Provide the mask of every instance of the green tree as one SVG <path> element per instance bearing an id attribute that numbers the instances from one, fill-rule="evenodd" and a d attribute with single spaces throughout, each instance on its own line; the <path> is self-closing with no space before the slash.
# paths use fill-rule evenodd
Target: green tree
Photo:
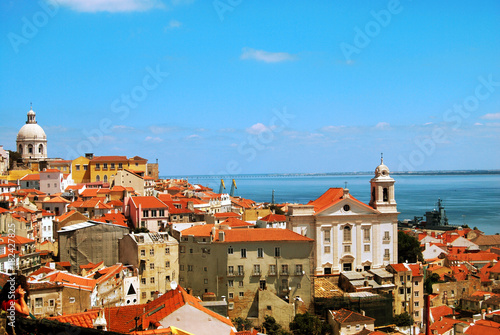
<path id="1" fill-rule="evenodd" d="M 322 321 L 315 315 L 310 314 L 307 312 L 303 314 L 297 314 L 294 319 L 290 324 L 290 330 L 296 335 L 322 335 L 327 334 L 331 332 L 331 326 L 328 324 Z"/>
<path id="2" fill-rule="evenodd" d="M 433 273 L 426 277 L 426 278 L 424 282 L 424 289 L 426 294 L 432 294 L 432 285 L 440 281 L 440 277 L 437 273 Z"/>
<path id="3" fill-rule="evenodd" d="M 290 335 L 290 333 L 283 329 L 281 325 L 277 323 L 273 316 L 265 316 L 263 325 L 262 325 L 266 332 L 266 334 L 273 335 Z"/>
<path id="4" fill-rule="evenodd" d="M 403 263 L 407 261 L 410 263 L 415 263 L 418 261 L 423 261 L 423 257 L 422 253 L 420 249 L 420 243 L 418 239 L 403 232 L 399 230 L 398 235 L 398 262 Z"/>
<path id="5" fill-rule="evenodd" d="M 234 319 L 233 318 L 232 322 L 235 326 L 238 331 L 250 330 L 252 326 L 252 324 L 250 320 L 241 318 L 242 317 L 238 317 Z"/>
<path id="6" fill-rule="evenodd" d="M 405 326 L 409 326 L 413 325 L 414 321 L 412 316 L 407 312 L 404 312 L 404 313 L 397 315 L 394 316 L 394 323 L 399 327 Z"/>

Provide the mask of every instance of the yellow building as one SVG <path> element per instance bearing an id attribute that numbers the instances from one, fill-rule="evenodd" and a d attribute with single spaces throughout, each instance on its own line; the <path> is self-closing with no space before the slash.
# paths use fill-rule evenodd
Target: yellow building
<path id="1" fill-rule="evenodd" d="M 74 181 L 76 184 L 83 183 L 87 183 L 91 181 L 91 176 L 89 166 L 90 159 L 87 157 L 80 156 L 72 161 L 71 166 L 72 173 L 72 177 Z"/>

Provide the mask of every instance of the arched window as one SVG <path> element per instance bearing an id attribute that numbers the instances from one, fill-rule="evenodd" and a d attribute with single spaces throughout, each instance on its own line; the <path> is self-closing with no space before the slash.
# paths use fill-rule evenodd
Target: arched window
<path id="1" fill-rule="evenodd" d="M 34 145 L 30 144 L 28 146 L 28 153 L 31 154 L 33 153 L 33 146 Z"/>
<path id="2" fill-rule="evenodd" d="M 389 189 L 385 188 L 383 190 L 383 201 L 386 202 L 388 201 L 388 190 Z"/>
<path id="3" fill-rule="evenodd" d="M 96 181 L 99 182 L 100 180 L 100 176 L 98 175 L 96 175 Z"/>
<path id="4" fill-rule="evenodd" d="M 344 242 L 350 242 L 351 240 L 351 228 L 350 226 L 346 226 L 343 228 L 343 232 Z"/>
<path id="5" fill-rule="evenodd" d="M 105 182 L 109 181 L 108 180 L 108 176 L 106 175 L 104 175 L 103 180 Z"/>
<path id="6" fill-rule="evenodd" d="M 23 148 L 21 144 L 19 146 L 19 153 L 22 154 L 23 152 Z"/>
<path id="7" fill-rule="evenodd" d="M 375 187 L 372 187 L 372 191 L 371 196 L 372 202 L 375 202 Z"/>
<path id="8" fill-rule="evenodd" d="M 42 154 L 43 154 L 43 146 L 44 145 L 40 144 L 38 150 L 39 153 Z"/>

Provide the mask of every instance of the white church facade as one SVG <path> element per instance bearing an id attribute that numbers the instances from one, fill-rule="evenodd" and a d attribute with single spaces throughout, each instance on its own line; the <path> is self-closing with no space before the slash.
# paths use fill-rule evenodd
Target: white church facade
<path id="1" fill-rule="evenodd" d="M 352 196 L 347 188 L 331 188 L 317 199 L 304 205 L 289 205 L 287 228 L 315 240 L 315 275 L 336 274 L 346 271 L 360 271 L 372 269 L 383 268 L 387 265 L 398 262 L 397 247 L 397 219 L 398 215 L 394 188 L 395 180 L 391 178 L 388 167 L 382 163 L 375 169 L 375 177 L 371 179 L 371 199 L 369 204 L 365 204 Z"/>
<path id="2" fill-rule="evenodd" d="M 20 129 L 17 136 L 16 145 L 17 151 L 21 156 L 23 160 L 43 160 L 47 159 L 47 138 L 45 133 L 41 126 L 38 125 L 36 119 L 36 115 L 32 108 L 28 111 L 26 124 Z"/>

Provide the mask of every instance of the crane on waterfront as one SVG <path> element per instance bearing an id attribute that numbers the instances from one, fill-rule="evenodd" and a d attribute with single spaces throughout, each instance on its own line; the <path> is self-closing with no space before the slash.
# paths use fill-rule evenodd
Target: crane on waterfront
<path id="1" fill-rule="evenodd" d="M 217 193 L 222 194 L 225 189 L 226 189 L 225 184 L 223 179 L 221 179 L 220 187 L 219 188 L 219 192 Z"/>
<path id="2" fill-rule="evenodd" d="M 236 182 L 235 184 L 235 179 L 232 179 L 232 184 L 230 192 L 230 196 L 233 197 L 235 192 L 235 189 L 237 189 Z"/>

